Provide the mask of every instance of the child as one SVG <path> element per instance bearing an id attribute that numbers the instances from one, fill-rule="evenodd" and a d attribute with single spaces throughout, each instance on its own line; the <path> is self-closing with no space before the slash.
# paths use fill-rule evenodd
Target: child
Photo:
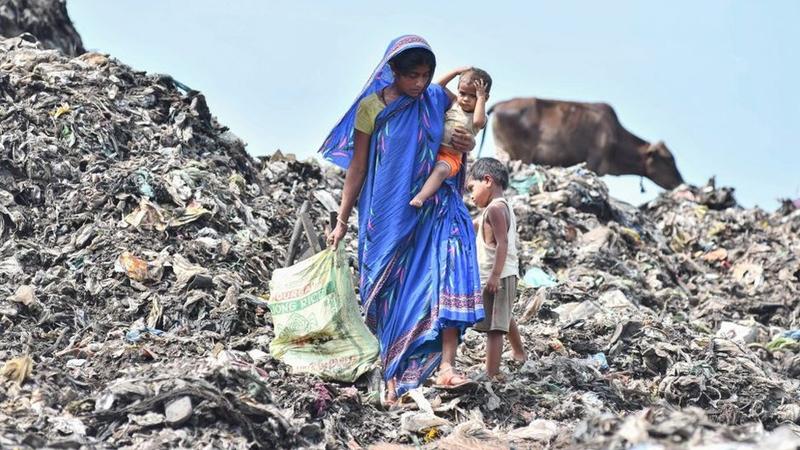
<path id="1" fill-rule="evenodd" d="M 457 175 L 462 165 L 463 153 L 455 150 L 451 147 L 451 141 L 453 130 L 457 127 L 463 127 L 475 136 L 486 124 L 487 119 L 485 111 L 485 106 L 488 99 L 492 81 L 488 73 L 480 69 L 474 68 L 459 68 L 443 76 L 436 84 L 443 86 L 453 102 L 445 117 L 445 128 L 442 142 L 438 150 L 437 161 L 429 177 L 419 192 L 410 202 L 410 206 L 419 207 L 437 191 L 446 178 Z M 446 85 L 460 73 L 457 96 L 446 89 Z"/>
<path id="2" fill-rule="evenodd" d="M 494 158 L 480 158 L 471 167 L 467 182 L 467 187 L 475 204 L 484 210 L 476 223 L 477 252 L 481 283 L 484 287 L 483 292 L 484 307 L 486 315 L 484 320 L 475 325 L 475 330 L 487 332 L 486 357 L 486 374 L 491 380 L 499 374 L 500 359 L 502 348 L 503 335 L 507 335 L 514 359 L 521 362 L 527 359 L 517 325 L 511 314 L 516 295 L 516 286 L 519 269 L 518 263 L 516 219 L 514 213 L 503 196 L 503 192 L 508 186 L 509 175 L 503 164 Z"/>

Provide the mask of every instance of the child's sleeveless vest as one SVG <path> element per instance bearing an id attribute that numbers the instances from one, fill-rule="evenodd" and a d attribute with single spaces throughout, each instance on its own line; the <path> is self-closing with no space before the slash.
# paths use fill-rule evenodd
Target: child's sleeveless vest
<path id="1" fill-rule="evenodd" d="M 507 256 L 502 271 L 500 275 L 500 279 L 510 276 L 519 276 L 519 265 L 517 243 L 518 242 L 516 217 L 513 210 L 510 206 L 505 198 L 498 198 L 493 200 L 489 205 L 496 202 L 502 202 L 508 210 L 509 223 L 508 234 L 508 243 Z M 495 247 L 487 245 L 484 240 L 484 224 L 488 208 L 488 204 L 480 218 L 479 226 L 476 238 L 477 244 L 477 255 L 480 273 L 481 284 L 484 284 L 488 279 L 491 273 L 494 263 L 496 251 Z"/>

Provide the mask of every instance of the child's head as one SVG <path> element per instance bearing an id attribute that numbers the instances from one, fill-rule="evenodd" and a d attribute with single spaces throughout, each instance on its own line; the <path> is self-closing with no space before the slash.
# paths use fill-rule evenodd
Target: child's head
<path id="1" fill-rule="evenodd" d="M 490 91 L 492 84 L 492 80 L 489 74 L 484 70 L 477 68 L 471 68 L 461 75 L 458 85 L 458 105 L 466 112 L 473 112 L 477 103 L 476 82 L 480 81 L 485 85 L 486 99 L 488 100 Z"/>
<path id="2" fill-rule="evenodd" d="M 423 48 L 411 48 L 400 53 L 392 58 L 389 62 L 395 77 L 395 84 L 399 91 L 406 95 L 415 97 L 421 94 L 430 82 L 436 65 L 436 60 L 434 55 L 430 50 Z"/>
<path id="3" fill-rule="evenodd" d="M 467 188 L 471 195 L 472 199 L 476 206 L 483 208 L 489 204 L 492 199 L 502 195 L 503 191 L 508 188 L 509 182 L 509 175 L 507 170 L 503 163 L 493 158 L 485 157 L 479 159 L 473 163 L 469 170 L 467 182 Z"/>

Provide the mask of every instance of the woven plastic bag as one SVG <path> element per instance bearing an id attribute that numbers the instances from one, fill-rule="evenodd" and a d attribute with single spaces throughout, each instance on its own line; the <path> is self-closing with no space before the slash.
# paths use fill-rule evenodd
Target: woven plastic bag
<path id="1" fill-rule="evenodd" d="M 274 272 L 271 280 L 269 305 L 272 315 L 275 336 L 270 345 L 271 354 L 291 367 L 295 372 L 315 374 L 325 379 L 352 382 L 376 365 L 379 348 L 377 341 L 363 322 L 352 283 L 351 276 L 342 245 L 335 251 L 329 248 L 288 268 L 278 269 Z"/>

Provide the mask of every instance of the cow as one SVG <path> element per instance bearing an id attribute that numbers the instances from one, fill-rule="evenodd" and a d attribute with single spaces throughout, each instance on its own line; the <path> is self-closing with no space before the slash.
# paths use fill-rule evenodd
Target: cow
<path id="1" fill-rule="evenodd" d="M 644 176 L 665 189 L 672 189 L 684 182 L 677 168 L 672 154 L 663 142 L 649 143 L 626 130 L 621 124 L 611 106 L 604 103 L 589 103 L 531 98 L 516 98 L 495 104 L 489 111 L 493 118 L 492 127 L 497 155 L 500 160 L 520 160 L 525 163 L 567 167 L 583 162 L 587 162 L 587 167 L 600 175 L 610 174 L 614 175 L 629 174 Z"/>

